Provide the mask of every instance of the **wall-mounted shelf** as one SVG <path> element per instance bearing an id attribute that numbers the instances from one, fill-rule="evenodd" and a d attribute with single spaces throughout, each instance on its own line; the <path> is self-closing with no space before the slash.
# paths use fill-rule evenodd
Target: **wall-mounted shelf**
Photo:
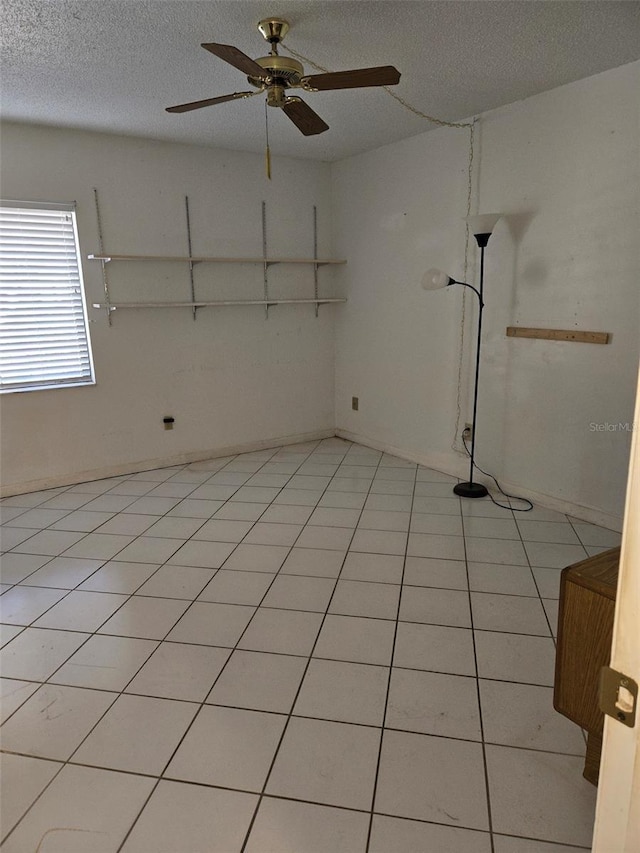
<path id="1" fill-rule="evenodd" d="M 94 188 L 95 201 L 99 240 L 99 253 L 87 255 L 88 260 L 101 262 L 105 302 L 91 304 L 94 309 L 105 309 L 110 326 L 112 313 L 119 309 L 174 308 L 190 308 L 195 321 L 198 308 L 236 306 L 264 306 L 266 319 L 270 307 L 281 305 L 305 304 L 314 306 L 317 318 L 319 305 L 346 303 L 346 298 L 320 297 L 318 290 L 318 269 L 322 266 L 347 264 L 345 259 L 318 258 L 317 223 L 317 208 L 313 207 L 313 257 L 307 258 L 269 257 L 267 249 L 266 203 L 262 201 L 262 233 L 263 257 L 228 257 L 195 255 L 192 251 L 189 199 L 185 197 L 186 226 L 188 254 L 183 256 L 136 254 L 111 254 L 105 252 L 97 188 Z M 107 270 L 107 264 L 118 262 L 159 262 L 182 263 L 189 265 L 190 301 L 136 302 L 115 303 L 111 300 Z M 263 267 L 263 290 L 262 299 L 215 300 L 197 300 L 195 292 L 194 267 L 198 264 L 257 264 Z M 314 289 L 313 298 L 269 298 L 268 285 L 268 267 L 278 264 L 305 265 L 312 267 Z"/>
<path id="2" fill-rule="evenodd" d="M 278 258 L 235 257 L 174 256 L 142 255 L 88 254 L 88 259 L 106 262 L 117 261 L 149 261 L 172 262 L 209 263 L 225 263 L 260 264 L 297 264 L 322 266 L 323 265 L 338 265 L 347 264 L 345 259 L 305 258 Z"/>
<path id="3" fill-rule="evenodd" d="M 118 309 L 172 308 L 192 308 L 215 307 L 256 305 L 269 307 L 286 304 L 307 304 L 318 305 L 347 302 L 346 298 L 321 298 L 317 299 L 281 299 L 259 300 L 225 300 L 186 302 L 108 303 L 93 303 L 91 307 L 99 309 L 107 309 L 112 312 Z"/>

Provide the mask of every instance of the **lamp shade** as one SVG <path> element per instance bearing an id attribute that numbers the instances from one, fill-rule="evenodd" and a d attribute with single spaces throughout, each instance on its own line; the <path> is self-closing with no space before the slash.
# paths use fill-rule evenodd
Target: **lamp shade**
<path id="1" fill-rule="evenodd" d="M 430 268 L 424 275 L 422 279 L 422 288 L 426 290 L 434 290 L 444 288 L 455 282 L 447 273 L 435 268 Z"/>
<path id="2" fill-rule="evenodd" d="M 474 236 L 480 234 L 492 234 L 494 228 L 499 219 L 501 218 L 502 214 L 498 213 L 496 214 L 482 214 L 468 217 L 466 221 L 469 225 L 469 227 Z"/>

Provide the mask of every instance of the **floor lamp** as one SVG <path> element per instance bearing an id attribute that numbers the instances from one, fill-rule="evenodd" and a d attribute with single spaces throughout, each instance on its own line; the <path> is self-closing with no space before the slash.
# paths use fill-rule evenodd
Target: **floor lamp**
<path id="1" fill-rule="evenodd" d="M 484 280 L 484 253 L 490 237 L 497 222 L 502 214 L 484 214 L 470 217 L 466 220 L 480 248 L 480 280 L 479 289 L 465 282 L 457 281 L 441 270 L 431 269 L 426 272 L 422 281 L 423 288 L 427 290 L 433 290 L 447 287 L 454 284 L 459 284 L 472 290 L 478 296 L 478 320 L 472 424 L 471 429 L 471 442 L 469 482 L 457 483 L 453 490 L 459 496 L 470 498 L 479 498 L 484 497 L 489 493 L 484 485 L 474 482 L 474 463 L 478 390 L 483 310 L 484 306 L 483 296 Z"/>

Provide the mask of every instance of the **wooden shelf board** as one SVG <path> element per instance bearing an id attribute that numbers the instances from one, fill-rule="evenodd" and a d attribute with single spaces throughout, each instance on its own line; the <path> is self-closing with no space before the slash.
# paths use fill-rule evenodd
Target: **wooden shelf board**
<path id="1" fill-rule="evenodd" d="M 578 342 L 600 344 L 608 344 L 610 340 L 610 335 L 606 332 L 554 329 L 534 328 L 515 326 L 511 326 L 506 328 L 506 335 L 509 337 L 526 338 L 544 340 L 552 340 L 570 342 Z"/>

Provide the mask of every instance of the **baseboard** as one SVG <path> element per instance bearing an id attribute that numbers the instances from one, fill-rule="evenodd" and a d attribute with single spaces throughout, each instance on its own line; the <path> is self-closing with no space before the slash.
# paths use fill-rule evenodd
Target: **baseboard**
<path id="1" fill-rule="evenodd" d="M 102 468 L 77 472 L 72 475 L 33 480 L 0 488 L 0 497 L 6 497 L 124 475 L 132 475 L 140 472 L 254 451 L 319 440 L 336 436 L 390 454 L 455 477 L 468 478 L 468 464 L 464 458 L 442 453 L 421 453 L 382 442 L 365 435 L 342 429 L 326 429 L 203 450 Z M 620 533 L 623 523 L 622 518 L 608 514 L 596 508 L 588 507 L 562 500 L 548 494 L 536 492 L 518 484 L 501 482 L 505 491 L 527 498 L 535 504 Z"/>
<path id="2" fill-rule="evenodd" d="M 459 461 L 447 454 L 428 453 L 424 454 L 398 447 L 394 445 L 378 441 L 365 435 L 337 428 L 335 434 L 339 437 L 398 457 L 455 477 L 466 477 L 468 470 L 468 463 L 465 467 L 464 459 L 460 460 L 458 465 L 454 464 Z"/>
<path id="3" fill-rule="evenodd" d="M 61 476 L 29 481 L 23 483 L 5 486 L 0 489 L 0 497 L 6 497 L 98 480 L 119 476 L 136 474 L 145 471 L 185 464 L 259 450 L 274 448 L 334 437 L 336 432 L 332 429 L 327 429 L 278 437 L 257 441 L 185 453 L 169 457 L 158 458 L 77 472 L 67 476 Z"/>
<path id="4" fill-rule="evenodd" d="M 337 436 L 396 456 L 446 474 L 467 480 L 469 469 L 467 459 L 457 458 L 452 454 L 432 453 L 423 454 L 397 447 L 348 430 L 336 429 Z M 515 483 L 501 481 L 501 485 L 507 492 L 526 498 L 535 504 L 557 512 L 566 514 L 578 519 L 618 532 L 622 531 L 623 519 L 593 507 L 582 506 L 547 494 L 534 491 Z M 481 477 L 479 481 L 491 486 L 492 482 Z"/>
<path id="5" fill-rule="evenodd" d="M 618 532 L 622 532 L 623 524 L 623 518 L 603 512 L 596 508 L 588 507 L 570 502 L 505 481 L 501 481 L 501 485 L 507 492 L 529 499 L 532 503 L 546 508 L 598 526 Z"/>

